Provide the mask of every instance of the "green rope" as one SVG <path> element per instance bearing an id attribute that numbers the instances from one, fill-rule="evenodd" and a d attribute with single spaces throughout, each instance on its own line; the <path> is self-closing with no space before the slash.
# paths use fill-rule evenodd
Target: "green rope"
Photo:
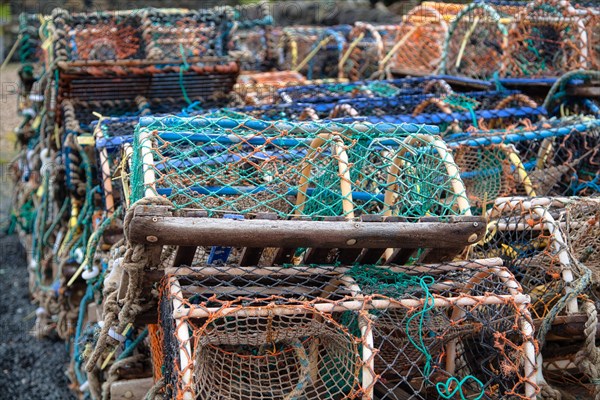
<path id="1" fill-rule="evenodd" d="M 131 355 L 131 354 L 136 347 L 147 337 L 148 333 L 148 328 L 146 327 L 136 338 L 130 345 L 126 347 L 124 351 L 117 357 L 117 361 L 126 358 Z"/>
<path id="2" fill-rule="evenodd" d="M 191 99 L 188 96 L 185 87 L 183 77 L 184 79 L 184 72 L 188 71 L 190 67 L 186 59 L 185 53 L 184 50 L 183 46 L 180 42 L 179 46 L 180 52 L 182 59 L 183 63 L 180 68 L 179 71 L 179 84 L 184 98 L 188 105 L 191 105 L 192 103 Z"/>

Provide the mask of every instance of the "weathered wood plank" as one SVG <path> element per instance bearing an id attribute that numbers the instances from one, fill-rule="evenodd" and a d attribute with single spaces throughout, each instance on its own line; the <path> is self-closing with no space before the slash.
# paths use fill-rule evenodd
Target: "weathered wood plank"
<path id="1" fill-rule="evenodd" d="M 129 227 L 129 238 L 134 242 L 161 245 L 202 246 L 267 247 L 292 248 L 301 247 L 324 248 L 417 248 L 421 247 L 434 248 L 454 248 L 467 245 L 480 240 L 486 227 L 482 218 L 475 222 L 457 220 L 449 222 L 421 222 L 417 223 L 399 222 L 395 223 L 383 222 L 333 221 L 292 221 L 238 220 L 203 218 L 165 217 L 158 216 L 152 217 L 135 215 Z"/>
<path id="2" fill-rule="evenodd" d="M 110 387 L 111 400 L 143 400 L 147 393 L 154 384 L 154 380 L 151 378 L 134 379 L 114 382 Z"/>
<path id="3" fill-rule="evenodd" d="M 245 247 L 242 252 L 240 259 L 240 265 L 242 266 L 257 265 L 261 257 L 265 247 Z M 258 213 L 255 219 L 264 220 L 277 220 L 277 215 L 274 213 Z"/>

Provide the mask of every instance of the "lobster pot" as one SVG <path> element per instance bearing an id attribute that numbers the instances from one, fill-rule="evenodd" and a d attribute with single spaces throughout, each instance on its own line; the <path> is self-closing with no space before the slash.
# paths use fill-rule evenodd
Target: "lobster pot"
<path id="1" fill-rule="evenodd" d="M 598 192 L 598 153 L 596 149 L 598 138 L 598 122 L 584 117 L 569 117 L 558 120 L 545 121 L 526 128 L 522 127 L 506 130 L 499 130 L 470 135 L 470 139 L 462 139 L 449 145 L 453 147 L 462 145 L 477 146 L 487 146 L 493 144 L 501 144 L 514 146 L 521 161 L 520 166 L 513 167 L 524 185 L 528 195 L 590 195 Z M 449 141 L 453 141 L 452 136 Z"/>
<path id="2" fill-rule="evenodd" d="M 68 61 L 99 61 L 143 59 L 145 55 L 140 28 L 141 22 L 141 16 L 137 13 L 119 13 L 81 14 L 71 14 L 61 9 L 55 9 L 52 14 L 53 22 L 59 37 L 53 42 L 55 54 L 65 55 Z"/>
<path id="3" fill-rule="evenodd" d="M 552 308 L 565 294 L 568 287 L 573 285 L 576 280 L 582 273 L 578 265 L 574 263 L 558 218 L 558 212 L 564 205 L 560 202 L 545 198 L 536 199 L 532 198 L 515 197 L 497 199 L 487 213 L 489 219 L 487 236 L 473 248 L 473 254 L 478 257 L 500 257 L 505 260 L 505 264 L 522 286 L 525 293 L 531 296 L 531 313 L 536 319 L 553 318 L 549 313 Z M 568 304 L 567 312 L 577 311 L 577 304 L 572 302 Z"/>
<path id="4" fill-rule="evenodd" d="M 479 207 L 491 202 L 498 197 L 517 195 L 525 195 L 532 185 L 528 186 L 527 177 L 517 154 L 510 146 L 501 145 L 477 146 L 470 146 L 464 143 L 453 150 L 455 161 L 461 170 L 461 178 L 465 184 L 467 195 L 472 206 Z M 519 176 L 519 170 L 524 172 Z"/>
<path id="5" fill-rule="evenodd" d="M 337 26 L 329 28 L 298 26 L 284 29 L 279 41 L 279 68 L 283 70 L 290 70 L 302 73 L 309 79 L 323 79 L 338 78 L 339 73 L 338 68 L 339 61 L 346 41 L 344 35 L 350 28 L 345 26 Z"/>
<path id="6" fill-rule="evenodd" d="M 362 22 L 356 22 L 348 36 L 348 40 L 344 48 L 343 54 L 340 60 L 340 64 L 339 77 L 348 79 L 354 81 L 368 79 L 374 79 L 374 75 L 378 73 L 380 64 L 385 54 L 385 46 L 381 34 L 375 26 Z"/>
<path id="7" fill-rule="evenodd" d="M 590 12 L 591 16 L 589 18 L 587 23 L 588 27 L 588 38 L 591 48 L 590 52 L 591 68 L 589 69 L 596 70 L 600 70 L 600 7 L 592 8 Z"/>
<path id="8" fill-rule="evenodd" d="M 372 295 L 374 308 L 369 311 L 375 351 L 373 365 L 377 379 L 374 385 L 374 399 L 436 399 L 447 398 L 452 391 L 452 382 L 464 381 L 461 392 L 464 398 L 479 398 L 495 399 L 517 394 L 523 398 L 534 398 L 538 390 L 535 380 L 535 346 L 531 328 L 531 319 L 526 305 L 521 302 L 522 294 L 511 274 L 502 267 L 499 259 L 470 261 L 459 268 L 451 263 L 427 266 L 377 267 L 354 267 L 355 286 L 365 295 Z M 377 308 L 380 293 L 391 299 L 386 308 Z M 467 295 L 471 300 L 468 305 L 460 299 Z"/>
<path id="9" fill-rule="evenodd" d="M 598 150 L 600 143 L 600 127 L 596 122 L 584 127 L 580 126 L 582 119 L 572 118 L 565 121 L 563 129 L 568 130 L 568 134 L 546 138 L 540 143 L 536 163 L 536 168 L 531 178 L 534 186 L 538 188 L 539 195 L 577 195 L 582 196 L 597 195 L 600 191 L 600 172 L 598 168 L 600 157 Z"/>
<path id="10" fill-rule="evenodd" d="M 571 70 L 591 68 L 591 57 L 587 43 L 585 21 L 585 16 L 575 11 L 567 1 L 554 0 L 550 1 L 534 0 L 515 16 L 514 20 L 509 29 L 507 50 L 504 55 L 504 60 L 501 73 L 506 76 L 531 78 L 540 77 L 557 77 Z"/>
<path id="11" fill-rule="evenodd" d="M 271 28 L 265 27 L 263 28 L 255 28 L 251 30 L 241 30 L 234 35 L 232 39 L 233 43 L 233 55 L 239 60 L 241 69 L 245 71 L 258 71 L 266 69 L 269 58 L 269 50 L 268 46 L 270 45 L 269 30 Z"/>
<path id="12" fill-rule="evenodd" d="M 588 267 L 592 272 L 592 276 L 595 291 L 600 280 L 600 219 L 598 215 L 600 211 L 600 201 L 596 198 L 570 198 L 565 207 L 564 220 L 566 223 L 565 233 L 567 237 L 568 244 L 574 258 L 581 263 Z"/>
<path id="13" fill-rule="evenodd" d="M 145 45 L 145 58 L 158 61 L 169 60 L 175 60 L 188 57 L 222 56 L 226 54 L 226 44 L 221 36 L 226 34 L 227 25 L 232 23 L 233 13 L 227 8 L 218 9 L 178 11 L 172 12 L 168 10 L 150 9 L 146 11 L 140 28 Z"/>
<path id="14" fill-rule="evenodd" d="M 211 117 L 186 118 L 141 118 L 134 142 L 131 182 L 133 202 L 145 196 L 159 195 L 171 200 L 176 208 L 192 207 L 204 210 L 211 216 L 233 213 L 251 216 L 261 212 L 272 212 L 283 218 L 303 215 L 315 218 L 338 216 L 353 219 L 365 214 L 395 215 L 411 218 L 427 215 L 461 215 L 468 211 L 465 192 L 452 157 L 445 145 L 427 126 L 413 125 L 364 124 L 270 122 L 242 118 L 236 119 Z M 430 193 L 420 209 L 408 207 L 408 201 L 424 197 L 421 191 Z"/>
<path id="15" fill-rule="evenodd" d="M 161 289 L 160 307 L 165 375 L 170 398 L 284 399 L 291 398 L 400 398 L 403 394 L 417 398 L 443 398 L 435 387 L 436 382 L 448 383 L 450 377 L 461 379 L 469 374 L 473 380 L 463 386 L 463 393 L 491 399 L 512 392 L 533 399 L 538 390 L 535 381 L 535 352 L 530 318 L 517 285 L 498 259 L 435 266 L 389 267 L 363 266 L 347 268 L 291 266 L 280 269 L 218 267 L 192 270 L 186 267 L 169 269 Z M 481 366 L 473 361 L 484 359 L 486 364 Z"/>
<path id="16" fill-rule="evenodd" d="M 501 17 L 493 7 L 484 3 L 473 3 L 462 10 L 449 26 L 444 48 L 444 57 L 440 69 L 442 73 L 480 79 L 490 79 L 502 67 L 502 60 L 506 45 L 507 35 L 507 29 L 500 21 Z"/>
<path id="17" fill-rule="evenodd" d="M 132 99 L 139 94 L 148 98 L 165 97 L 208 97 L 217 92 L 228 93 L 232 88 L 240 66 L 224 57 L 223 38 L 229 14 L 211 10 L 183 12 L 170 10 L 148 9 L 136 13 L 124 12 L 89 14 L 69 14 L 66 10 L 57 9 L 53 13 L 48 35 L 54 35 L 52 53 L 63 61 L 57 66 L 61 72 L 58 87 L 57 99 L 76 98 L 83 100 L 105 100 Z"/>
<path id="18" fill-rule="evenodd" d="M 330 118 L 340 118 L 340 121 L 350 121 L 349 117 L 355 118 L 359 116 L 372 123 L 413 123 L 434 125 L 438 126 L 443 135 L 448 136 L 454 133 L 484 129 L 509 127 L 522 121 L 526 122 L 538 119 L 546 114 L 545 110 L 527 97 L 517 92 L 470 92 L 465 94 L 429 95 L 417 95 L 397 97 L 393 99 L 379 99 L 367 100 L 363 99 L 349 100 L 336 106 L 340 113 L 330 115 Z M 516 96 L 523 100 L 514 101 Z"/>
<path id="19" fill-rule="evenodd" d="M 361 352 L 363 339 L 347 327 L 358 324 L 359 313 L 341 308 L 339 312 L 321 312 L 318 308 L 331 307 L 333 299 L 344 299 L 344 289 L 331 284 L 328 280 L 340 276 L 331 269 L 317 273 L 306 267 L 292 267 L 288 272 L 272 268 L 268 274 L 257 268 L 246 268 L 242 276 L 232 268 L 217 267 L 212 274 L 181 275 L 185 270 L 167 278 L 161 292 L 160 310 L 163 332 L 163 353 L 166 379 L 170 398 L 277 399 L 302 398 L 326 399 L 337 398 L 353 398 L 361 388 Z M 188 315 L 180 318 L 176 312 L 183 310 Z M 299 273 L 295 279 L 289 272 Z M 236 296 L 243 296 L 245 300 L 236 300 Z M 297 294 L 304 294 L 301 300 Z"/>
<path id="20" fill-rule="evenodd" d="M 434 10 L 440 14 L 444 19 L 445 21 L 450 22 L 455 19 L 458 14 L 466 7 L 464 4 L 449 2 L 424 1 L 420 5 Z"/>
<path id="21" fill-rule="evenodd" d="M 443 44 L 448 31 L 448 26 L 442 15 L 432 8 L 420 6 L 410 11 L 404 18 L 402 23 L 399 27 L 394 41 L 391 48 L 386 48 L 387 56 L 392 55 L 389 68 L 410 75 L 415 74 L 422 75 L 435 73 L 442 59 L 443 51 Z"/>
<path id="22" fill-rule="evenodd" d="M 275 71 L 268 72 L 245 74 L 240 75 L 234 88 L 235 92 L 241 99 L 245 105 L 254 106 L 274 104 L 280 102 L 278 92 L 282 88 L 298 86 L 307 84 L 306 78 L 298 72 L 290 71 Z"/>
<path id="23" fill-rule="evenodd" d="M 470 92 L 465 95 L 453 93 L 444 81 L 432 80 L 417 90 L 434 93 L 413 93 L 408 89 L 409 94 L 402 94 L 402 90 L 385 83 L 369 83 L 363 90 L 367 93 L 377 93 L 381 95 L 373 98 L 365 98 L 359 94 L 355 95 L 349 94 L 334 97 L 325 95 L 311 103 L 291 103 L 253 107 L 242 107 L 234 110 L 257 118 L 271 120 L 300 120 L 343 119 L 348 121 L 360 117 L 365 117 L 373 122 L 386 121 L 392 122 L 397 118 L 405 122 L 428 123 L 439 125 L 443 131 L 449 130 L 449 125 L 461 129 L 480 124 L 484 127 L 502 127 L 528 117 L 534 119 L 546 111 L 529 98 L 517 92 Z M 338 84 L 330 86 L 326 93 L 331 93 L 332 89 L 348 91 L 353 90 L 353 85 Z M 288 91 L 297 97 L 303 91 L 299 88 Z M 393 91 L 399 92 L 394 96 L 382 97 L 381 94 L 388 94 Z M 440 94 L 435 92 L 450 90 L 449 93 Z M 282 97 L 286 98 L 287 91 L 282 91 Z M 340 96 L 342 101 L 336 101 Z M 355 93 L 360 93 L 360 88 Z"/>
<path id="24" fill-rule="evenodd" d="M 597 198 L 580 198 L 573 197 L 554 199 L 561 217 L 561 225 L 564 229 L 570 251 L 577 262 L 584 265 L 591 276 L 591 280 L 588 285 L 584 287 L 587 302 L 584 316 L 587 316 L 584 327 L 593 325 L 594 316 L 590 314 L 590 308 L 593 314 L 598 307 L 599 260 L 598 256 L 600 249 L 599 240 L 600 226 L 598 217 L 600 206 Z M 563 342 L 549 343 L 544 351 L 544 375 L 548 382 L 557 388 L 564 388 L 582 398 L 593 398 L 595 394 L 594 376 L 585 366 L 594 353 L 589 351 L 590 347 L 595 345 L 594 334 L 596 330 L 582 329 L 574 335 L 577 340 L 572 342 L 566 347 Z"/>
<path id="25" fill-rule="evenodd" d="M 277 91 L 283 102 L 290 103 L 298 102 L 307 103 L 322 103 L 333 102 L 355 98 L 389 98 L 402 95 L 425 94 L 448 94 L 452 92 L 452 88 L 444 79 L 435 77 L 427 77 L 425 78 L 407 78 L 388 80 L 345 82 L 340 82 L 306 85 L 283 88 Z"/>

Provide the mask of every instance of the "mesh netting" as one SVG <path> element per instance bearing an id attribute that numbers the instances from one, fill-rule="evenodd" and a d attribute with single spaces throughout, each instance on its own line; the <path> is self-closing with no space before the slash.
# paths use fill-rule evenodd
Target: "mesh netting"
<path id="1" fill-rule="evenodd" d="M 508 76 L 517 77 L 532 77 L 559 76 L 569 71 L 586 67 L 588 59 L 586 41 L 583 36 L 585 31 L 585 16 L 575 13 L 568 2 L 555 0 L 535 0 L 516 15 L 508 34 L 508 44 L 501 74 Z"/>
<path id="2" fill-rule="evenodd" d="M 513 156 L 514 160 L 512 170 L 517 173 L 521 182 L 530 195 L 587 195 L 598 193 L 599 171 L 598 147 L 599 127 L 597 120 L 584 117 L 571 117 L 545 121 L 532 125 L 528 124 L 511 129 L 476 133 L 471 131 L 468 139 L 455 141 L 451 136 L 446 139 L 452 142 L 449 147 L 464 146 L 487 148 L 491 145 L 512 145 L 520 158 L 521 163 Z"/>
<path id="3" fill-rule="evenodd" d="M 338 64 L 345 42 L 344 34 L 349 31 L 349 27 L 343 25 L 329 28 L 324 27 L 304 26 L 286 27 L 280 36 L 278 44 L 279 54 L 279 68 L 283 70 L 291 70 L 303 73 L 310 79 L 336 78 L 339 74 Z"/>
<path id="4" fill-rule="evenodd" d="M 273 18 L 270 14 L 270 9 L 267 1 L 256 5 L 245 6 L 237 6 L 234 10 L 235 24 L 232 30 L 231 42 L 229 45 L 229 54 L 234 57 L 240 62 L 242 70 L 257 71 L 270 69 L 275 63 L 275 52 L 274 39 L 272 33 Z"/>
<path id="5" fill-rule="evenodd" d="M 344 216 L 351 219 L 362 214 L 380 214 L 413 217 L 428 215 L 447 216 L 468 212 L 468 205 L 454 161 L 441 140 L 428 134 L 433 131 L 429 127 L 411 125 L 314 123 L 270 123 L 251 119 L 183 118 L 142 118 L 135 137 L 131 181 L 133 202 L 145 196 L 166 196 L 177 207 L 198 207 L 212 214 L 231 213 L 252 215 L 258 212 L 273 212 L 282 217 L 305 215 L 312 216 Z"/>
<path id="6" fill-rule="evenodd" d="M 353 123 L 357 118 L 374 123 L 384 122 L 391 123 L 410 123 L 438 125 L 442 132 L 467 130 L 472 127 L 509 127 L 525 119 L 537 120 L 540 116 L 545 114 L 545 110 L 526 96 L 514 91 L 506 91 L 500 92 L 489 91 L 485 92 L 470 92 L 465 95 L 452 93 L 438 94 L 403 94 L 399 92 L 396 96 L 371 98 L 360 97 L 343 99 L 339 101 L 308 103 L 299 104 L 295 103 L 255 107 L 244 107 L 229 111 L 250 115 L 256 118 L 271 120 L 334 120 Z M 442 90 L 448 87 L 439 81 L 431 81 L 423 85 L 423 90 L 430 91 L 436 87 Z M 372 90 L 380 90 L 381 85 L 371 85 Z M 289 90 L 295 95 L 302 90 Z M 337 89 L 346 85 L 335 85 Z"/>
<path id="7" fill-rule="evenodd" d="M 548 317 L 553 307 L 561 297 L 565 296 L 565 288 L 573 283 L 573 268 L 570 254 L 558 223 L 552 215 L 555 208 L 551 202 L 535 202 L 528 198 L 497 199 L 488 213 L 489 221 L 486 237 L 472 248 L 472 254 L 481 257 L 501 257 L 508 269 L 512 272 L 523 288 L 524 292 L 531 296 L 532 314 L 535 319 Z"/>
<path id="8" fill-rule="evenodd" d="M 217 266 L 192 270 L 186 267 L 168 269 L 161 290 L 161 325 L 164 330 L 165 375 L 168 395 L 172 398 L 287 399 L 298 398 L 323 399 L 340 398 L 415 399 L 448 398 L 459 393 L 464 398 L 533 398 L 538 390 L 534 382 L 536 346 L 531 335 L 531 322 L 517 284 L 497 259 L 433 266 L 376 267 L 364 265 L 354 268 L 303 266 L 269 268 Z"/>
<path id="9" fill-rule="evenodd" d="M 594 282 L 597 286 L 600 281 L 600 206 L 598 198 L 581 198 L 570 201 L 566 206 L 566 231 L 569 247 L 575 259 L 584 264 L 592 271 Z"/>
<path id="10" fill-rule="evenodd" d="M 408 74 L 430 74 L 436 71 L 442 58 L 443 44 L 447 33 L 448 27 L 442 15 L 433 8 L 419 6 L 410 11 L 404 18 L 399 28 L 392 48 L 386 50 L 386 54 L 379 68 L 385 68 L 389 58 L 389 68 Z"/>
<path id="11" fill-rule="evenodd" d="M 247 74 L 240 75 L 234 89 L 246 105 L 260 105 L 271 104 L 280 102 L 278 91 L 279 89 L 287 87 L 303 86 L 309 83 L 303 75 L 297 72 L 291 71 L 274 71 L 272 72 L 267 72 Z"/>
<path id="12" fill-rule="evenodd" d="M 518 156 L 512 147 L 503 145 L 496 145 L 473 147 L 464 145 L 452 150 L 455 160 L 461 171 L 461 177 L 465 185 L 469 200 L 472 205 L 480 207 L 486 202 L 490 203 L 498 197 L 517 195 L 531 194 L 531 186 Z"/>
<path id="13" fill-rule="evenodd" d="M 336 83 L 317 85 L 305 85 L 281 89 L 278 92 L 283 100 L 288 103 L 300 102 L 305 103 L 312 103 L 333 102 L 346 99 L 355 98 L 375 98 L 384 97 L 384 98 L 423 93 L 447 94 L 452 92 L 452 88 L 441 78 L 430 77 L 426 78 L 407 78 L 390 80 L 362 81 L 342 83 Z"/>
<path id="14" fill-rule="evenodd" d="M 444 57 L 440 70 L 444 73 L 481 79 L 490 79 L 502 66 L 501 61 L 506 44 L 507 32 L 506 28 L 500 21 L 500 17 L 494 8 L 484 3 L 473 3 L 462 10 L 449 27 L 444 50 Z"/>
<path id="15" fill-rule="evenodd" d="M 343 78 L 347 78 L 352 81 L 368 79 L 379 71 L 379 64 L 383 59 L 385 52 L 385 46 L 380 32 L 375 26 L 362 22 L 356 22 L 354 26 L 348 35 L 348 40 L 344 47 L 343 53 L 339 61 L 339 66 L 338 77 Z"/>
<path id="16" fill-rule="evenodd" d="M 144 59 L 158 61 L 162 63 L 194 57 L 223 55 L 225 50 L 223 42 L 231 23 L 231 10 L 225 8 L 220 10 L 176 11 L 153 9 L 139 10 L 135 12 L 124 12 L 81 14 L 70 14 L 66 11 L 57 9 L 53 13 L 53 21 L 57 34 L 53 44 L 54 53 L 70 61 L 140 60 Z"/>

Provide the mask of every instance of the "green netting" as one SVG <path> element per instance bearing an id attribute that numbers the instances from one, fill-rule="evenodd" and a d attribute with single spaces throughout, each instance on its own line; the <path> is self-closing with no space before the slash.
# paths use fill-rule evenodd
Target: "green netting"
<path id="1" fill-rule="evenodd" d="M 276 213 L 281 218 L 297 216 L 321 217 L 334 216 L 352 219 L 367 214 L 413 218 L 464 214 L 468 212 L 468 204 L 462 182 L 452 156 L 431 127 L 409 124 L 364 124 L 267 122 L 249 118 L 218 118 L 210 117 L 178 118 L 142 118 L 136 130 L 131 178 L 132 200 L 158 195 L 168 198 L 176 208 L 192 207 L 206 210 L 211 217 L 228 213 L 253 215 L 260 212 Z"/>

